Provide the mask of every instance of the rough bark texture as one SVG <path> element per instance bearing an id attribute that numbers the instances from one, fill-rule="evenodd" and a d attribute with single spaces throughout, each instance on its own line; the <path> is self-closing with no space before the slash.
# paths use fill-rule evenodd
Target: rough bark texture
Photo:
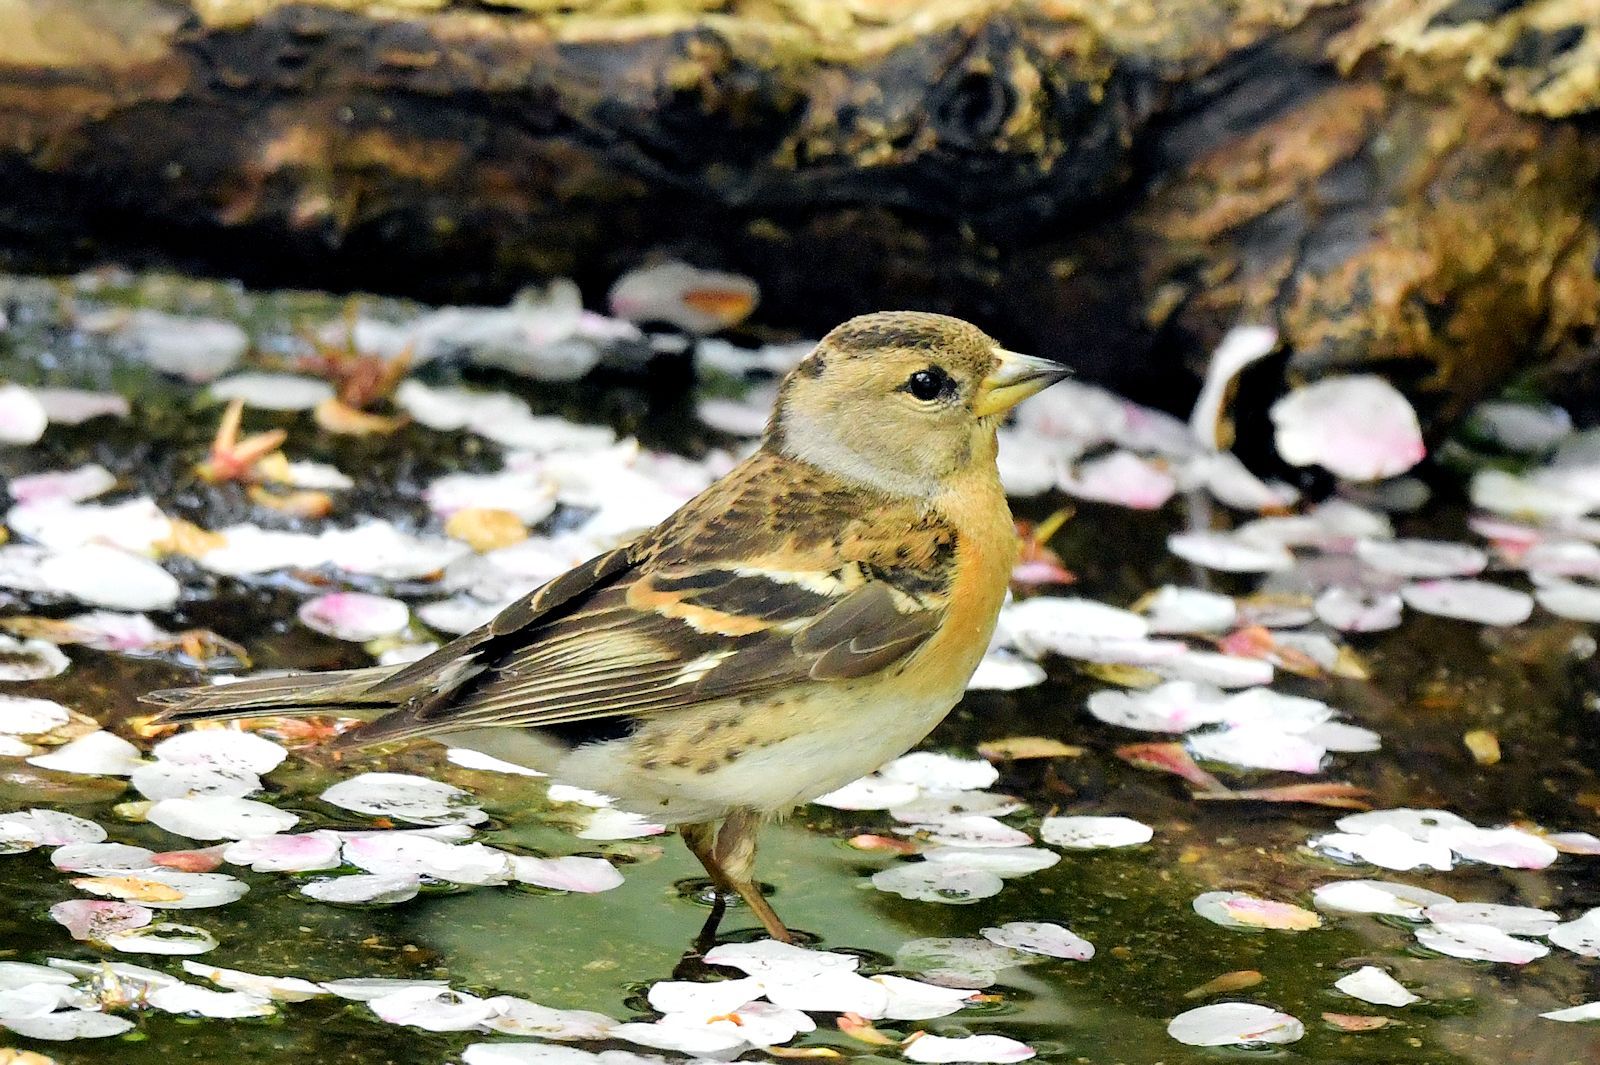
<path id="1" fill-rule="evenodd" d="M 443 300 L 490 300 L 547 275 L 573 275 L 595 296 L 622 270 L 659 251 L 751 274 L 763 284 L 766 320 L 817 330 L 851 313 L 895 304 L 945 310 L 985 323 L 1012 345 L 1056 356 L 1140 395 L 1170 394 L 1227 326 L 1243 319 L 1278 323 L 1299 377 L 1362 365 L 1382 367 L 1445 415 L 1524 366 L 1574 368 L 1589 362 L 1600 284 L 1596 282 L 1600 0 L 642 0 L 322 0 L 0 0 L 0 248 L 13 266 L 63 269 L 106 257 L 220 271 L 257 283 L 391 291 Z"/>

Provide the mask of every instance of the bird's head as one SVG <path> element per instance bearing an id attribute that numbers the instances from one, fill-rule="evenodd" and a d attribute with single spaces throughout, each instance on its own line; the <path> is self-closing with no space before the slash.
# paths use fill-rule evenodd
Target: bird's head
<path id="1" fill-rule="evenodd" d="M 1052 361 L 1009 352 L 975 326 L 956 318 L 926 312 L 882 312 L 855 317 L 829 332 L 784 381 L 763 444 L 845 478 L 898 495 L 932 496 L 947 481 L 978 462 L 993 467 L 995 434 L 1004 413 L 1017 403 L 1067 375 L 1066 368 Z"/>

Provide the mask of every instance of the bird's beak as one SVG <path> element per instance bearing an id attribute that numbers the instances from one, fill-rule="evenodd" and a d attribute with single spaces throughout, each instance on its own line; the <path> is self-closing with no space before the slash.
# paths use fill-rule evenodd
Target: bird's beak
<path id="1" fill-rule="evenodd" d="M 980 417 L 1002 413 L 1029 397 L 1069 375 L 1071 371 L 1055 361 L 996 348 L 995 353 L 998 363 L 993 371 L 980 382 L 974 402 L 974 413 Z"/>

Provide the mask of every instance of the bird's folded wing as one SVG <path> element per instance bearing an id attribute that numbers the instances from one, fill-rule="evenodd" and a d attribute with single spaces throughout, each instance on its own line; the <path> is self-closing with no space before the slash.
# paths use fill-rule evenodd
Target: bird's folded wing
<path id="1" fill-rule="evenodd" d="M 473 655 L 477 668 L 452 689 L 421 697 L 349 736 L 361 744 L 481 727 L 538 727 L 606 717 L 643 715 L 721 699 L 780 691 L 799 683 L 828 683 L 865 677 L 894 665 L 923 644 L 937 630 L 946 610 L 945 582 L 926 565 L 882 566 L 841 559 L 835 547 L 801 550 L 789 536 L 739 559 L 673 560 L 646 557 L 591 583 L 590 590 L 568 597 L 562 610 L 534 612 L 519 630 L 503 614 L 483 630 L 463 638 L 453 660 Z"/>

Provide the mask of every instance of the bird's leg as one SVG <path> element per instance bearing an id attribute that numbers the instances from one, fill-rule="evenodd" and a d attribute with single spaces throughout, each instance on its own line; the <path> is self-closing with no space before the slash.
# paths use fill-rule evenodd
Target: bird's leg
<path id="1" fill-rule="evenodd" d="M 758 834 L 761 822 L 757 815 L 746 811 L 737 811 L 725 819 L 717 835 L 713 858 L 723 877 L 759 918 L 771 938 L 784 943 L 794 943 L 794 938 L 778 917 L 753 879 Z"/>
<path id="2" fill-rule="evenodd" d="M 734 890 L 716 861 L 715 852 L 717 825 L 714 821 L 681 825 L 678 832 L 688 848 L 702 864 L 712 881 L 712 909 L 695 940 L 695 953 L 703 954 L 714 945 L 716 932 L 725 913 L 727 898 Z"/>

